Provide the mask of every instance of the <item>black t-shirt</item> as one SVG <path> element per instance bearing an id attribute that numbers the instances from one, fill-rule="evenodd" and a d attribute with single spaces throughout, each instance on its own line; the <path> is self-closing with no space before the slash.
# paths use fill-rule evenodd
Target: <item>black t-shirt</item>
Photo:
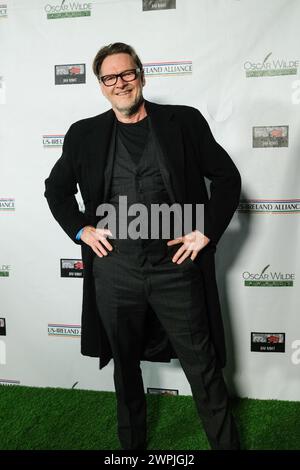
<path id="1" fill-rule="evenodd" d="M 145 146 L 147 142 L 149 131 L 149 118 L 147 115 L 145 118 L 135 123 L 123 123 L 118 120 L 117 127 L 117 131 L 120 138 L 123 144 L 132 158 L 136 165 L 138 163 L 144 150 Z"/>

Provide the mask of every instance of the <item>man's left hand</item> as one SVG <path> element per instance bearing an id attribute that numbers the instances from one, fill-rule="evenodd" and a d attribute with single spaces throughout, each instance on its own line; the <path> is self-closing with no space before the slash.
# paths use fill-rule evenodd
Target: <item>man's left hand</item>
<path id="1" fill-rule="evenodd" d="M 195 229 L 195 231 L 167 242 L 167 245 L 170 246 L 182 243 L 182 245 L 176 252 L 172 259 L 173 262 L 177 262 L 177 264 L 181 264 L 189 256 L 193 262 L 201 249 L 202 250 L 209 242 L 211 240 L 199 231 Z"/>

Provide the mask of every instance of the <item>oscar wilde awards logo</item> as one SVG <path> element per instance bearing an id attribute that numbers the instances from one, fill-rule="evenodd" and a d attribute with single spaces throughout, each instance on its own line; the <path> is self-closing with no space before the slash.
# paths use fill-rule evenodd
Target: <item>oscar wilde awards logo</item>
<path id="1" fill-rule="evenodd" d="M 0 277 L 9 277 L 9 274 L 11 270 L 11 266 L 9 265 L 0 265 Z"/>
<path id="2" fill-rule="evenodd" d="M 267 333 L 251 332 L 251 352 L 278 352 L 285 353 L 285 333 Z"/>
<path id="3" fill-rule="evenodd" d="M 70 1 L 62 0 L 61 4 L 46 4 L 44 8 L 47 15 L 47 19 L 56 19 L 67 18 L 84 17 L 91 16 L 92 3 L 81 3 L 77 1 Z"/>
<path id="4" fill-rule="evenodd" d="M 244 282 L 244 286 L 249 287 L 293 287 L 295 280 L 295 273 L 284 273 L 280 271 L 269 271 L 270 265 L 266 265 L 260 272 L 254 272 L 244 271 L 242 275 Z"/>
<path id="5" fill-rule="evenodd" d="M 175 9 L 176 7 L 176 0 L 143 0 L 143 11 L 163 10 L 164 9 Z"/>
<path id="6" fill-rule="evenodd" d="M 85 64 L 67 64 L 63 65 L 55 65 L 55 85 L 76 84 L 81 84 L 86 83 L 86 79 Z"/>
<path id="7" fill-rule="evenodd" d="M 273 76 L 288 75 L 297 75 L 298 71 L 299 61 L 297 60 L 277 59 L 271 58 L 272 52 L 271 52 L 260 62 L 253 62 L 248 60 L 244 63 L 244 67 L 246 78 L 255 77 L 263 77 L 267 76 L 269 77 Z"/>
<path id="8" fill-rule="evenodd" d="M 60 135 L 56 134 L 57 135 L 44 135 L 42 136 L 43 142 L 43 147 L 47 148 L 49 147 L 53 148 L 54 146 L 55 148 L 59 147 L 59 148 L 63 146 L 64 137 L 66 137 L 64 135 Z"/>
<path id="9" fill-rule="evenodd" d="M 276 200 L 268 199 L 248 199 L 246 200 L 241 200 L 237 209 L 237 211 L 242 213 L 265 214 L 267 213 L 272 214 L 300 214 L 300 199 L 280 199 Z"/>
<path id="10" fill-rule="evenodd" d="M 13 198 L 0 198 L 0 212 L 11 212 L 15 211 L 15 199 Z"/>
<path id="11" fill-rule="evenodd" d="M 76 278 L 82 278 L 83 276 L 83 263 L 81 259 L 62 259 L 60 260 L 61 266 L 61 277 Z"/>
<path id="12" fill-rule="evenodd" d="M 289 126 L 286 125 L 282 126 L 261 126 L 253 127 L 253 140 L 252 144 L 253 148 L 279 147 L 288 147 L 288 134 Z"/>

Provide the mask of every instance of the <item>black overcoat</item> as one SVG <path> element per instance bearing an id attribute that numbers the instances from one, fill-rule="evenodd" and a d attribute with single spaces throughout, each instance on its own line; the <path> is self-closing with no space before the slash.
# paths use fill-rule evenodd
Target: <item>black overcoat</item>
<path id="1" fill-rule="evenodd" d="M 205 204 L 205 218 L 204 233 L 211 241 L 198 255 L 195 260 L 202 273 L 211 335 L 220 365 L 224 367 L 226 360 L 226 353 L 224 333 L 215 275 L 214 255 L 217 243 L 228 225 L 239 202 L 241 183 L 239 172 L 228 154 L 215 140 L 205 119 L 197 109 L 186 106 L 166 105 L 156 104 L 145 101 L 146 109 L 163 153 L 165 169 L 177 203 L 184 204 Z M 84 268 L 81 347 L 81 354 L 100 358 L 100 368 L 104 367 L 111 358 L 111 350 L 97 310 L 92 270 L 94 253 L 89 246 L 75 239 L 77 233 L 84 225 L 97 225 L 96 209 L 101 203 L 106 202 L 104 193 L 105 181 L 109 175 L 105 171 L 108 155 L 111 150 L 111 138 L 115 121 L 115 115 L 112 109 L 97 116 L 79 121 L 72 125 L 65 136 L 62 155 L 53 168 L 45 183 L 46 188 L 45 193 L 51 212 L 60 225 L 73 241 L 81 245 Z M 162 328 L 156 317 L 149 310 L 147 333 L 142 360 L 165 362 L 176 356 L 170 345 Z M 80 212 L 75 196 L 79 187 L 85 207 L 85 212 Z M 210 179 L 210 197 L 208 194 L 204 177 Z"/>

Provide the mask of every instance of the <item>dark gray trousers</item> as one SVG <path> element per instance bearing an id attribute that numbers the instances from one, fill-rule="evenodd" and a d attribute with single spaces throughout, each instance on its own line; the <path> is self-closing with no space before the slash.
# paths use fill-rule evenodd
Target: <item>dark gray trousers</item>
<path id="1" fill-rule="evenodd" d="M 167 333 L 189 383 L 196 406 L 212 449 L 239 449 L 239 440 L 237 430 L 229 406 L 228 396 L 221 369 L 217 365 L 214 348 L 210 339 L 203 290 L 202 274 L 199 267 L 190 259 L 185 260 L 180 266 L 172 262 L 171 258 L 178 246 L 168 248 L 168 254 L 158 265 L 152 265 L 137 244 L 137 249 L 124 250 L 115 243 L 115 249 L 103 258 L 95 257 L 93 267 L 98 307 L 102 321 L 111 345 L 114 362 L 114 379 L 117 401 L 118 433 L 122 449 L 133 449 L 146 448 L 146 402 L 140 364 L 140 358 L 144 340 L 146 312 L 150 305 Z"/>

